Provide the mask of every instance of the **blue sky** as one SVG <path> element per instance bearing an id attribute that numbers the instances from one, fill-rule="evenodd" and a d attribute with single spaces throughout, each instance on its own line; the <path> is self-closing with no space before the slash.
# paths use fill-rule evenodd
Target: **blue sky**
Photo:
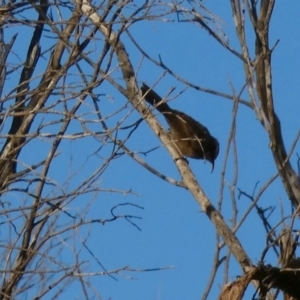
<path id="1" fill-rule="evenodd" d="M 123 300 L 163 300 L 200 299 L 208 280 L 213 261 L 213 255 L 216 243 L 214 227 L 187 190 L 173 186 L 150 173 L 126 155 L 112 162 L 98 181 L 99 187 L 105 190 L 94 197 L 87 195 L 71 203 L 69 208 L 74 214 L 85 208 L 85 204 L 93 201 L 87 213 L 87 218 L 101 218 L 110 217 L 110 208 L 120 203 L 133 203 L 142 207 L 120 207 L 118 211 L 141 217 L 136 222 L 141 231 L 124 220 L 118 220 L 103 226 L 98 224 L 79 230 L 78 238 L 89 235 L 87 244 L 107 270 L 128 266 L 134 269 L 148 269 L 166 267 L 166 270 L 149 272 L 121 272 L 122 276 L 115 274 L 115 280 L 107 276 L 94 277 L 91 281 L 104 299 Z M 161 56 L 163 62 L 185 79 L 198 85 L 230 94 L 232 85 L 237 95 L 245 83 L 244 72 L 241 62 L 218 44 L 201 27 L 186 23 L 179 23 L 175 22 L 138 22 L 129 29 L 131 33 L 147 53 L 157 59 Z M 280 118 L 285 142 L 288 150 L 299 130 L 299 75 L 300 65 L 299 18 L 300 2 L 295 0 L 288 3 L 277 1 L 271 22 L 270 39 L 271 46 L 280 40 L 272 55 L 275 109 Z M 170 103 L 172 107 L 183 111 L 203 123 L 220 142 L 220 153 L 212 173 L 210 163 L 189 159 L 189 164 L 208 197 L 216 206 L 220 191 L 220 173 L 224 160 L 224 153 L 231 123 L 233 103 L 229 100 L 194 90 L 190 88 Z M 238 176 L 237 187 L 251 195 L 257 182 L 259 189 L 276 172 L 266 133 L 251 110 L 240 105 L 237 118 Z M 94 154 L 100 146 L 95 139 L 88 138 L 83 141 L 65 141 L 60 147 L 61 154 L 51 169 L 51 176 L 58 182 L 64 182 L 73 171 L 77 173 L 72 182 L 63 188 L 70 189 L 102 163 L 110 152 L 109 146 L 96 156 Z M 143 121 L 126 145 L 133 151 L 146 151 L 157 146 L 162 146 L 146 156 L 139 154 L 149 164 L 167 176 L 180 180 L 179 174 L 174 163 L 158 139 Z M 254 209 L 236 235 L 254 264 L 258 262 L 265 245 L 266 234 Z M 163 70 L 154 66 L 138 52 L 127 36 L 122 38 L 135 69 L 139 70 L 138 77 L 139 84 L 144 81 L 151 86 L 162 76 Z M 270 220 L 274 226 L 280 221 L 280 200 L 289 214 L 290 203 L 278 178 L 268 189 L 258 204 L 263 207 L 277 206 Z M 226 34 L 232 47 L 240 52 L 235 32 L 229 1 L 208 1 L 204 4 L 222 19 L 222 29 Z M 100 105 L 103 114 L 107 115 L 126 104 L 127 100 L 108 85 L 106 90 L 97 90 L 110 96 L 101 98 Z M 223 196 L 223 218 L 229 223 L 232 216 L 232 211 L 229 187 L 233 179 L 233 162 L 231 154 L 226 171 L 226 184 Z M 163 97 L 172 87 L 176 87 L 175 94 L 185 89 L 184 85 L 169 75 L 165 75 L 154 89 Z M 39 142 L 23 152 L 21 158 L 31 160 L 42 158 L 52 140 Z M 82 268 L 91 271 L 103 271 L 86 250 L 82 249 L 81 258 L 87 261 Z M 216 299 L 222 286 L 223 270 L 221 266 L 209 299 Z M 229 280 L 233 280 L 243 272 L 232 257 L 230 268 Z M 66 290 L 64 295 L 71 299 L 82 299 L 79 286 L 75 286 Z M 242 216 L 251 203 L 243 196 L 238 202 L 238 218 Z M 130 111 L 129 107 L 107 121 L 111 126 Z M 128 125 L 140 117 L 133 111 L 123 125 Z M 248 29 L 250 53 L 254 51 L 253 33 Z M 277 264 L 273 254 L 266 257 L 266 263 Z M 82 127 L 78 122 L 69 129 L 74 133 Z M 69 258 L 67 248 L 62 254 L 67 262 Z M 290 160 L 296 169 L 296 159 L 295 153 Z M 79 111 L 83 114 L 90 109 L 87 105 Z M 160 121 L 166 127 L 166 122 L 157 114 Z M 99 51 L 100 47 L 95 39 L 94 45 Z M 243 98 L 248 100 L 248 95 L 243 92 Z M 90 128 L 97 128 L 93 123 Z M 120 136 L 126 134 L 120 131 Z M 121 77 L 118 81 L 123 84 Z M 295 152 L 299 152 L 299 145 Z M 121 191 L 116 193 L 111 190 Z"/>

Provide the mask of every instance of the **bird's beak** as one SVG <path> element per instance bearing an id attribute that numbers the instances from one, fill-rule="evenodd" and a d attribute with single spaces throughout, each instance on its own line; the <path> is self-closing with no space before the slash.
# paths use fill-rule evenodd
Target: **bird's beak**
<path id="1" fill-rule="evenodd" d="M 214 168 L 214 161 L 211 162 L 212 166 L 211 173 L 213 172 Z"/>

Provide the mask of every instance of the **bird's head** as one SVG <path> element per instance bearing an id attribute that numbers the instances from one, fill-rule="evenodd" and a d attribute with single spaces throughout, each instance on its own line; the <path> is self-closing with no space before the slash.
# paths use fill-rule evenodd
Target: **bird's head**
<path id="1" fill-rule="evenodd" d="M 208 152 L 207 150 L 206 157 L 205 157 L 212 165 L 212 171 L 210 172 L 213 172 L 214 168 L 214 162 L 217 157 L 219 153 L 219 142 L 214 138 L 212 138 L 211 144 L 209 148 L 210 148 Z"/>

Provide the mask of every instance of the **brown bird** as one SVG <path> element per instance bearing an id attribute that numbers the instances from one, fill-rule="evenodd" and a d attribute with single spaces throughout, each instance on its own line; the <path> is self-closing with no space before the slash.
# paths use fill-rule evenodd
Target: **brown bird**
<path id="1" fill-rule="evenodd" d="M 144 83 L 143 82 L 141 89 L 144 99 L 161 113 L 162 113 L 170 127 L 170 135 L 180 153 L 184 156 L 196 159 L 201 159 L 209 161 L 212 165 L 212 172 L 214 168 L 214 162 L 218 155 L 219 151 L 219 142 L 212 136 L 210 134 L 207 128 L 183 112 L 173 109 L 157 94 Z"/>

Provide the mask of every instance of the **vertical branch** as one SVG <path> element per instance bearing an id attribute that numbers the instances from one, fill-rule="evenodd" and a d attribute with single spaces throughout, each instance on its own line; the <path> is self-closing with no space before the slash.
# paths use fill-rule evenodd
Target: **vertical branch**
<path id="1" fill-rule="evenodd" d="M 259 17 L 256 28 L 256 52 L 257 58 L 260 57 L 256 70 L 257 84 L 257 90 L 263 111 L 267 119 L 269 127 L 269 136 L 272 153 L 283 183 L 289 197 L 295 208 L 300 204 L 300 183 L 298 179 L 297 174 L 293 169 L 290 163 L 286 150 L 282 134 L 281 125 L 280 121 L 275 111 L 273 98 L 272 81 L 271 56 L 272 52 L 269 47 L 269 25 L 275 1 L 273 0 L 262 0 Z"/>
<path id="2" fill-rule="evenodd" d="M 255 43 L 255 51 L 256 57 L 253 64 L 250 58 L 246 39 L 245 26 L 245 22 L 240 0 L 231 0 L 231 4 L 235 22 L 237 34 L 243 53 L 245 63 L 244 67 L 248 82 L 248 90 L 256 115 L 261 121 L 269 136 L 272 153 L 286 191 L 294 206 L 297 207 L 300 203 L 300 183 L 295 172 L 290 163 L 285 147 L 282 134 L 280 121 L 275 112 L 273 98 L 272 81 L 271 56 L 272 52 L 269 47 L 269 26 L 275 2 L 274 0 L 262 0 L 260 10 L 257 17 L 256 1 L 247 2 L 249 16 L 252 23 L 256 38 Z M 257 96 L 259 100 L 260 108 L 256 103 L 256 95 L 253 88 L 256 88 Z M 255 73 L 255 80 L 253 77 L 253 70 Z"/>
<path id="3" fill-rule="evenodd" d="M 26 92 L 29 86 L 30 80 L 40 56 L 40 48 L 39 44 L 45 23 L 45 15 L 48 9 L 47 0 L 41 0 L 41 11 L 38 18 L 37 22 L 28 50 L 27 55 L 21 75 L 18 86 L 17 91 L 17 95 L 15 101 L 15 113 L 9 133 L 11 135 L 15 135 L 18 131 L 23 121 L 25 116 L 24 111 L 25 106 Z M 4 186 L 4 182 L 6 182 L 8 177 L 16 172 L 16 160 L 21 150 L 20 145 L 24 144 L 25 138 L 19 138 L 16 144 L 12 141 L 15 138 L 7 138 L 6 142 L 1 151 L 0 170 L 1 174 L 0 179 L 0 186 Z"/>

